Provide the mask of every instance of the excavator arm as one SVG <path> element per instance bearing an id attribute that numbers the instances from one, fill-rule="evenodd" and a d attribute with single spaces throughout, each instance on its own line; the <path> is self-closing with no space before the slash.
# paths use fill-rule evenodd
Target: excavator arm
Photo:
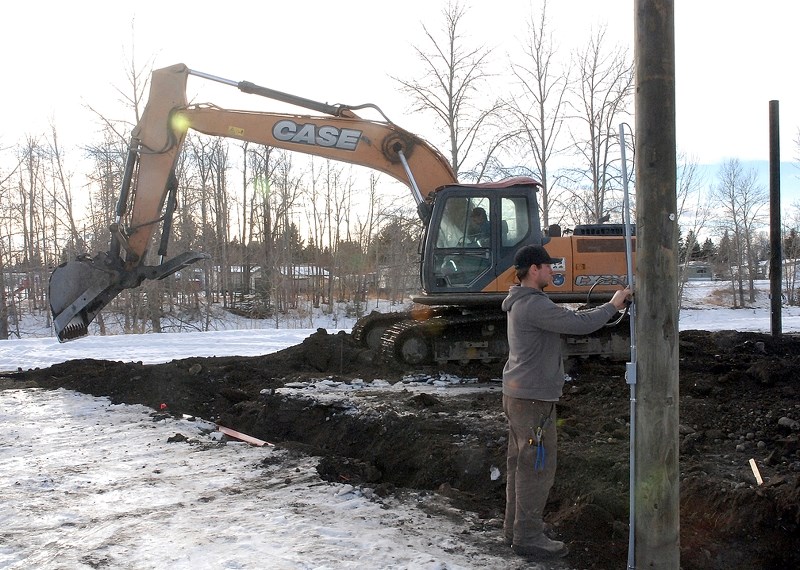
<path id="1" fill-rule="evenodd" d="M 92 257 L 83 254 L 58 266 L 51 275 L 49 293 L 56 334 L 61 342 L 86 335 L 90 321 L 122 290 L 139 286 L 146 279 L 162 279 L 192 263 L 209 257 L 204 253 L 186 252 L 164 262 L 177 186 L 173 171 L 189 129 L 205 134 L 231 138 L 304 153 L 372 168 L 385 173 L 407 185 L 411 190 L 421 217 L 426 218 L 426 198 L 439 187 L 456 182 L 456 176 L 446 159 L 425 141 L 388 121 L 367 120 L 356 116 L 355 110 L 373 105 L 355 107 L 323 104 L 245 82 L 234 82 L 191 70 L 182 64 L 153 71 L 148 101 L 141 118 L 133 132 L 114 222 L 111 227 L 111 248 Z M 186 96 L 187 79 L 190 74 L 236 86 L 243 92 L 260 95 L 324 113 L 320 116 L 229 110 L 212 105 L 189 105 Z M 144 264 L 153 235 L 159 226 L 163 228 L 160 249 L 161 263 L 152 267 Z"/>

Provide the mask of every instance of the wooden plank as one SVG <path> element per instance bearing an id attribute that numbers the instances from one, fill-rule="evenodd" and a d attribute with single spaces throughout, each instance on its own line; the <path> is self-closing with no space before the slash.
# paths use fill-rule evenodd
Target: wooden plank
<path id="1" fill-rule="evenodd" d="M 749 461 L 749 463 L 757 483 L 759 486 L 763 484 L 763 480 L 759 470 L 755 461 L 752 457 Z"/>
<path id="2" fill-rule="evenodd" d="M 220 432 L 228 436 L 259 447 L 266 445 L 270 446 L 274 446 L 274 444 L 268 442 L 242 433 L 218 424 L 217 427 Z"/>

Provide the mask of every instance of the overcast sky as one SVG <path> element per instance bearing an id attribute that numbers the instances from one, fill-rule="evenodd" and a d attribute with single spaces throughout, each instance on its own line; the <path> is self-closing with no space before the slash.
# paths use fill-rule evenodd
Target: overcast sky
<path id="1" fill-rule="evenodd" d="M 53 120 L 65 145 L 84 143 L 99 126 L 88 105 L 109 116 L 118 115 L 118 89 L 127 89 L 125 70 L 134 55 L 139 68 L 152 61 L 156 68 L 182 62 L 192 68 L 231 79 L 248 81 L 321 101 L 378 104 L 392 120 L 441 146 L 438 134 L 409 114 L 408 103 L 390 76 L 419 77 L 420 69 L 411 45 L 425 46 L 421 22 L 438 34 L 447 0 L 407 0 L 398 4 L 366 0 L 263 2 L 231 0 L 223 5 L 198 2 L 140 0 L 136 2 L 62 1 L 30 0 L 5 4 L 0 29 L 0 46 L 4 61 L 3 95 L 0 110 L 0 146 L 13 145 L 29 134 L 44 134 Z M 800 3 L 781 0 L 746 1 L 738 0 L 676 0 L 676 69 L 678 150 L 706 164 L 728 159 L 768 160 L 768 101 L 780 100 L 782 161 L 795 161 L 800 152 L 794 142 L 800 125 L 800 76 L 795 72 L 797 24 L 800 20 Z M 584 45 L 592 29 L 608 26 L 608 38 L 632 49 L 634 0 L 550 0 L 551 25 L 565 59 L 573 48 Z M 508 55 L 517 51 L 533 6 L 538 11 L 539 1 L 501 0 L 493 2 L 473 1 L 465 19 L 465 33 L 470 41 L 493 47 L 496 69 L 508 70 Z M 198 79 L 190 79 L 190 96 L 238 108 L 254 109 L 257 102 L 231 88 L 211 86 Z"/>

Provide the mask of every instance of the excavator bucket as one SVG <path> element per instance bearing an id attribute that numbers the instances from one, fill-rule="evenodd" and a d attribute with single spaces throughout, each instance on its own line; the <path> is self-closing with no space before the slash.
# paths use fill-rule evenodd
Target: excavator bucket
<path id="1" fill-rule="evenodd" d="M 50 304 L 54 320 L 54 327 L 59 341 L 63 342 L 88 335 L 88 326 L 98 313 L 124 289 L 138 287 L 145 280 L 160 280 L 195 262 L 210 259 L 207 253 L 188 251 L 158 265 L 150 266 L 142 264 L 129 269 L 124 269 L 124 262 L 116 255 L 101 252 L 92 258 L 87 255 L 81 255 L 75 260 L 60 264 L 51 274 L 49 285 Z"/>
<path id="2" fill-rule="evenodd" d="M 60 264 L 51 275 L 49 285 L 49 298 L 54 321 L 54 327 L 59 341 L 63 342 L 84 336 L 88 333 L 88 326 L 98 312 L 124 288 L 115 284 L 116 278 L 115 273 L 101 270 L 95 262 L 87 257 Z"/>

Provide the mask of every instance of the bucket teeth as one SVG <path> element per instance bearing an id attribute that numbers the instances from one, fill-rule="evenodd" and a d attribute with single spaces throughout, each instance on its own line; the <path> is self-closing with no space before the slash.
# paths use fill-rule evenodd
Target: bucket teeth
<path id="1" fill-rule="evenodd" d="M 69 323 L 60 331 L 58 331 L 58 338 L 60 342 L 64 342 L 88 335 L 88 326 L 79 319 L 74 319 Z"/>

